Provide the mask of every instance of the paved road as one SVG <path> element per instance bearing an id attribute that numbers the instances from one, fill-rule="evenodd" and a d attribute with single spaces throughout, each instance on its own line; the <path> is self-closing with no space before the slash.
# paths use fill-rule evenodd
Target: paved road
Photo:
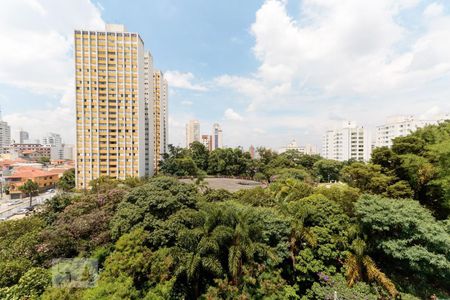
<path id="1" fill-rule="evenodd" d="M 25 199 L 11 200 L 5 200 L 7 199 L 0 200 L 0 219 L 4 219 L 3 218 L 7 219 L 11 217 L 16 214 L 22 209 L 29 206 L 29 198 L 23 198 Z M 48 199 L 54 196 L 56 194 L 54 193 L 46 193 L 33 197 L 32 205 L 38 204 L 42 204 L 43 203 Z M 17 204 L 11 205 L 9 204 L 17 200 Z"/>

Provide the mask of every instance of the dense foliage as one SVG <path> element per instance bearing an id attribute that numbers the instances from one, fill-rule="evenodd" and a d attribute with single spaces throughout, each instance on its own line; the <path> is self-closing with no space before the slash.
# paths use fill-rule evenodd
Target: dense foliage
<path id="1" fill-rule="evenodd" d="M 376 149 L 370 162 L 337 162 L 290 151 L 280 155 L 266 149 L 259 149 L 259 158 L 252 160 L 248 154 L 239 149 L 220 149 L 210 153 L 196 143 L 189 150 L 172 147 L 161 165 L 161 172 L 182 176 L 211 174 L 254 177 L 266 182 L 267 186 L 233 192 L 206 189 L 199 185 L 182 183 L 175 178 L 161 176 L 148 179 L 127 178 L 121 181 L 106 177 L 91 181 L 91 190 L 77 193 L 61 193 L 54 197 L 39 211 L 24 219 L 0 222 L 0 299 L 335 299 L 425 299 L 434 294 L 444 298 L 450 297 L 450 224 L 448 217 L 450 153 L 450 124 L 446 123 L 437 126 L 427 127 L 409 136 L 395 140 L 393 147 Z M 88 284 L 80 286 L 68 283 L 57 286 L 52 284 L 53 266 L 65 266 L 55 258 L 91 258 L 98 262 L 99 275 L 92 277 L 81 269 L 80 275 Z"/>

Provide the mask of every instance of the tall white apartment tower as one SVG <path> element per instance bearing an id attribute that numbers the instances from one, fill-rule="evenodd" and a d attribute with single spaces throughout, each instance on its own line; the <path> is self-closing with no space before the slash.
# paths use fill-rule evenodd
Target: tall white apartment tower
<path id="1" fill-rule="evenodd" d="M 355 122 L 351 121 L 345 121 L 340 128 L 328 130 L 323 137 L 322 150 L 322 155 L 324 158 L 342 161 L 353 159 L 360 161 L 367 161 L 370 159 L 371 151 L 371 139 L 369 130 L 368 130 L 361 126 L 357 126 Z"/>
<path id="2" fill-rule="evenodd" d="M 156 69 L 153 74 L 153 81 L 154 85 L 153 92 L 153 98 L 154 102 L 153 105 L 154 129 L 155 133 L 154 152 L 155 159 L 154 164 L 156 169 L 158 167 L 158 163 L 161 158 L 161 155 L 167 152 L 168 142 L 168 84 L 162 72 Z"/>
<path id="3" fill-rule="evenodd" d="M 76 182 L 78 188 L 88 188 L 90 181 L 101 176 L 109 176 L 121 179 L 128 177 L 139 177 L 153 174 L 153 166 L 150 155 L 153 151 L 153 145 L 149 119 L 151 114 L 150 96 L 151 92 L 149 54 L 144 51 L 144 43 L 138 33 L 125 31 L 124 25 L 108 24 L 104 31 L 75 30 L 75 49 L 76 123 Z M 148 73 L 147 79 L 145 75 L 146 68 Z"/>
<path id="4" fill-rule="evenodd" d="M 188 124 L 186 124 L 186 147 L 189 148 L 190 144 L 196 141 L 200 142 L 201 141 L 200 132 L 200 124 L 198 120 L 190 120 Z"/>
<path id="5" fill-rule="evenodd" d="M 212 150 L 219 148 L 222 148 L 223 144 L 222 137 L 222 130 L 219 124 L 218 123 L 214 123 L 212 129 Z"/>
<path id="6" fill-rule="evenodd" d="M 11 143 L 11 131 L 10 127 L 7 122 L 2 120 L 0 114 L 0 152 L 2 148 L 9 147 Z"/>

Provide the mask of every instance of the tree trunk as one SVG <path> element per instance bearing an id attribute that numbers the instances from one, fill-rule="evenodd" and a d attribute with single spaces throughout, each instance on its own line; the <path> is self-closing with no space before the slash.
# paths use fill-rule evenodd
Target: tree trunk
<path id="1" fill-rule="evenodd" d="M 30 199 L 29 206 L 31 209 L 32 203 L 32 193 L 30 193 L 29 196 Z"/>

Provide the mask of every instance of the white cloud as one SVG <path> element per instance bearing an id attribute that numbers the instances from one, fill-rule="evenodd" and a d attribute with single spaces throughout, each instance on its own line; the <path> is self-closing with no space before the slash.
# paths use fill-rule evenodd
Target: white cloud
<path id="1" fill-rule="evenodd" d="M 172 87 L 192 90 L 197 91 L 205 91 L 208 89 L 204 86 L 199 84 L 195 84 L 191 82 L 196 79 L 195 78 L 195 77 L 192 73 L 188 72 L 182 72 L 175 70 L 172 71 L 167 71 L 164 73 L 164 77 L 166 78 L 168 82 L 170 87 Z"/>
<path id="2" fill-rule="evenodd" d="M 287 1 L 267 0 L 258 10 L 250 31 L 256 40 L 252 51 L 260 64 L 253 74 L 245 76 L 222 75 L 214 80 L 217 85 L 230 88 L 247 99 L 247 111 L 253 113 L 251 118 L 246 116 L 246 121 L 268 132 L 267 141 L 279 141 L 278 137 L 269 135 L 297 124 L 298 130 L 312 128 L 310 135 L 316 134 L 316 142 L 327 126 L 331 126 L 336 118 L 354 119 L 362 124 L 372 126 L 384 121 L 385 117 L 392 114 L 418 114 L 436 106 L 442 111 L 450 110 L 448 83 L 450 79 L 450 17 L 439 3 L 430 4 L 419 18 L 411 19 L 408 9 L 420 9 L 423 0 L 382 0 L 372 1 L 350 0 L 335 1 L 323 0 L 295 0 L 301 3 L 301 13 L 297 19 L 288 14 Z M 249 132 L 243 130 L 233 133 L 243 136 L 242 141 Z M 285 116 L 298 113 L 297 119 Z"/>
<path id="3" fill-rule="evenodd" d="M 232 109 L 231 108 L 227 108 L 224 113 L 224 117 L 226 120 L 239 121 L 243 120 L 243 117 Z"/>
<path id="4" fill-rule="evenodd" d="M 59 131 L 67 141 L 73 142 L 74 136 L 72 130 L 74 122 L 74 113 L 73 78 L 74 74 L 73 59 L 73 31 L 78 28 L 87 29 L 103 29 L 104 25 L 99 8 L 88 0 L 67 0 L 63 1 L 55 0 L 9 0 L 2 2 L 0 13 L 0 39 L 2 43 L 0 49 L 0 83 L 9 85 L 52 97 L 61 97 L 58 106 L 52 109 L 28 110 L 24 112 L 7 115 L 5 119 L 9 121 L 13 128 L 25 128 L 38 137 L 47 131 Z"/>

